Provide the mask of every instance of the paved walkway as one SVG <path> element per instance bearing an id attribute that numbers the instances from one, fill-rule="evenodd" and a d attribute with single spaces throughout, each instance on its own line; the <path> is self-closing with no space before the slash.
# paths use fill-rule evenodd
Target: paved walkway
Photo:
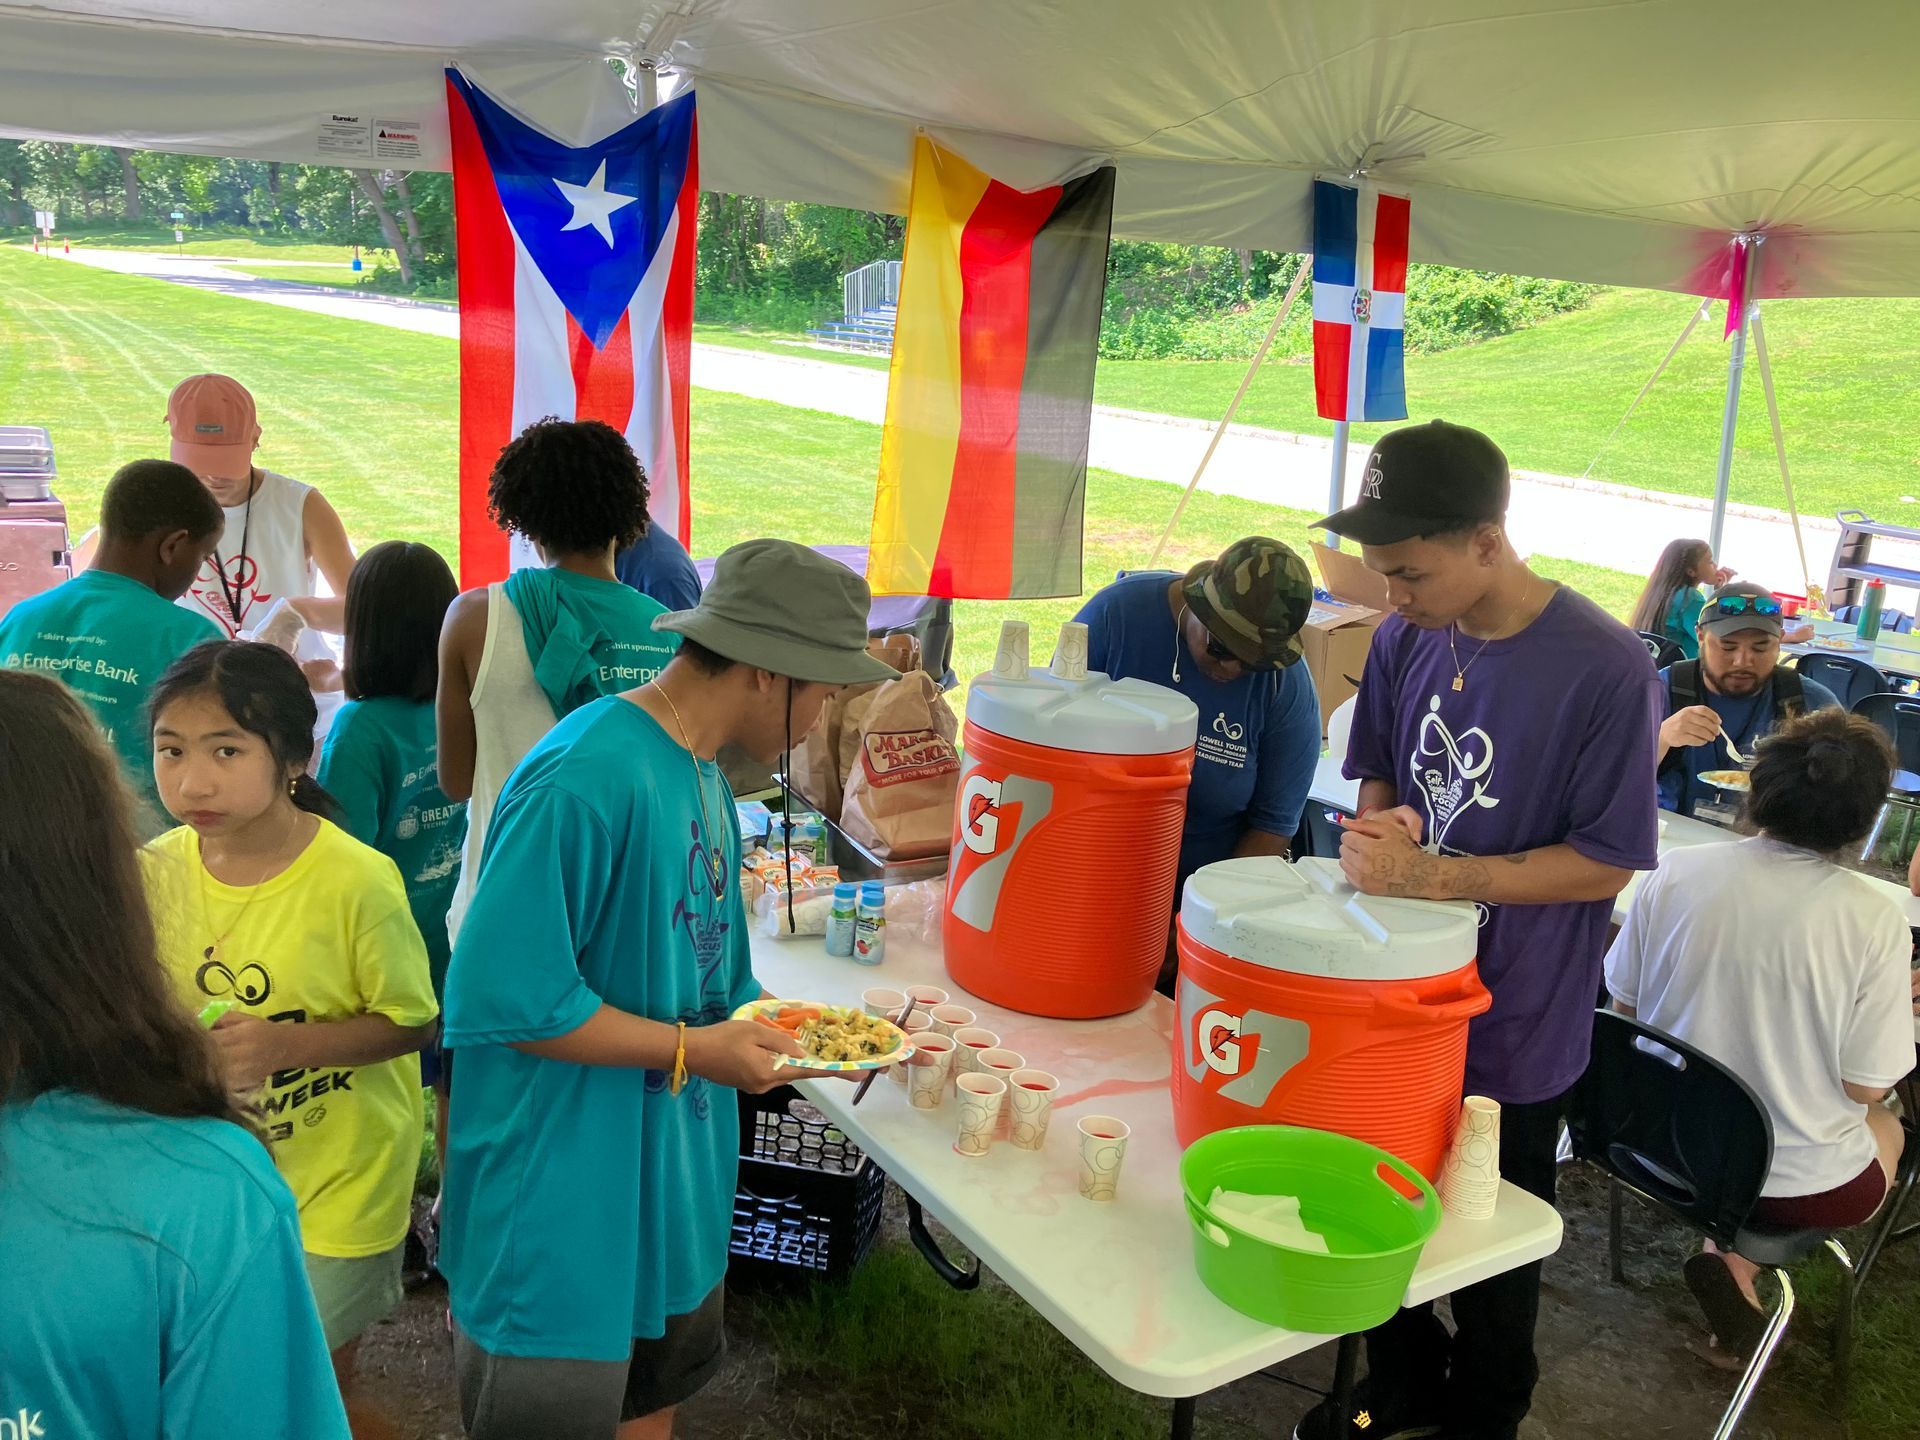
<path id="1" fill-rule="evenodd" d="M 1707 501 L 1517 470 L 1509 528 L 1522 550 L 1644 574 L 1667 541 L 1680 535 L 1706 536 L 1711 516 Z M 69 258 L 80 263 L 317 313 L 457 339 L 458 314 L 446 306 L 381 296 L 326 292 L 288 282 L 251 277 L 216 260 L 141 252 L 76 249 Z M 879 424 L 884 418 L 887 376 L 882 370 L 707 344 L 694 345 L 693 385 Z M 1209 491 L 1319 512 L 1326 507 L 1332 446 L 1322 438 L 1235 425 L 1223 440 L 1201 485 Z M 1184 487 L 1213 432 L 1208 422 L 1095 406 L 1090 439 L 1090 463 L 1098 468 Z M 1728 514 L 1722 558 L 1749 577 L 1781 589 L 1800 589 L 1800 569 L 1788 519 L 1782 511 L 1736 506 Z M 1814 582 L 1823 583 L 1838 529 L 1830 516 L 1801 521 Z M 1920 547 L 1882 545 L 1875 555 L 1920 569 Z M 1357 446 L 1349 452 L 1349 494 L 1366 452 Z"/>

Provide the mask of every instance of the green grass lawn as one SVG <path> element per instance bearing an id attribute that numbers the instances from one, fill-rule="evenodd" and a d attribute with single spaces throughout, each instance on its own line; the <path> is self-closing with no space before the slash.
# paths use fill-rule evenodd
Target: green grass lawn
<path id="1" fill-rule="evenodd" d="M 232 267 L 242 273 L 262 279 L 311 285 L 344 288 L 361 288 L 371 277 L 371 269 L 355 272 L 347 265 L 287 265 L 247 264 Z"/>
<path id="2" fill-rule="evenodd" d="M 352 246 L 316 243 L 294 236 L 260 235 L 238 230 L 213 232 L 187 227 L 185 242 L 178 247 L 172 241 L 172 228 L 135 225 L 105 225 L 95 228 L 80 224 L 56 232 L 55 243 L 70 239 L 74 245 L 93 248 L 137 250 L 211 257 L 232 257 L 236 259 L 326 261 L 347 265 L 353 254 Z M 360 253 L 370 271 L 377 259 L 392 263 L 392 252 L 383 248 L 363 247 Z M 21 240 L 29 238 L 23 231 Z"/>
<path id="3" fill-rule="evenodd" d="M 1499 339 L 1406 361 L 1411 416 L 1441 416 L 1485 429 L 1519 468 L 1593 478 L 1678 494 L 1709 497 L 1713 491 L 1728 359 L 1721 310 L 1701 324 L 1612 446 L 1606 439 L 1698 303 L 1689 297 L 1650 291 L 1604 291 L 1591 306 Z M 1768 301 L 1764 319 L 1798 501 L 1805 512 L 1829 515 L 1845 505 L 1863 508 L 1878 518 L 1920 523 L 1920 480 L 1920 390 L 1910 379 L 1920 364 L 1920 299 Z M 1217 421 L 1246 371 L 1244 362 L 1100 361 L 1096 377 L 1097 403 Z M 1732 481 L 1735 502 L 1778 508 L 1784 503 L 1755 359 L 1750 349 Z M 1332 427 L 1314 415 L 1310 364 L 1279 361 L 1257 377 L 1237 415 L 1239 423 L 1324 436 Z M 748 348 L 794 352 L 769 334 L 706 326 L 699 338 Z M 874 358 L 809 348 L 808 357 L 872 366 Z M 1354 441 L 1369 442 L 1389 426 L 1354 425 Z"/>
<path id="4" fill-rule="evenodd" d="M 164 401 L 177 379 L 209 368 L 234 373 L 254 390 L 262 415 L 261 463 L 316 485 L 339 507 L 357 547 L 404 534 L 456 556 L 456 345 L 448 340 L 194 291 L 157 280 L 36 262 L 30 255 L 0 250 L 0 395 L 8 396 L 8 421 L 49 425 L 76 533 L 95 523 L 101 486 L 117 464 L 165 450 Z M 769 531 L 804 543 L 855 542 L 868 532 L 881 429 L 863 422 L 702 389 L 694 400 L 694 550 L 703 555 Z M 1146 561 L 1177 496 L 1172 486 L 1093 469 L 1089 474 L 1084 579 L 1089 590 Z M 1246 533 L 1269 533 L 1304 547 L 1310 513 L 1204 492 L 1191 501 L 1166 563 L 1183 566 Z M 964 678 L 987 668 L 1002 617 L 1026 618 L 1034 628 L 1036 654 L 1051 654 L 1053 633 L 1078 608 L 1081 599 L 962 603 L 955 668 Z M 1541 569 L 1578 585 L 1617 613 L 1629 608 L 1641 582 L 1619 571 L 1542 559 Z"/>

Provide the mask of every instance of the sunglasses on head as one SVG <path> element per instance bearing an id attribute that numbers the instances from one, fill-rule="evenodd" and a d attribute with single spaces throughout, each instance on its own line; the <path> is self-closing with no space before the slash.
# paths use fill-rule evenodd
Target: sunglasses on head
<path id="1" fill-rule="evenodd" d="M 1749 613 L 1764 616 L 1778 616 L 1783 612 L 1780 600 L 1770 596 L 1753 596 L 1739 595 L 1719 598 L 1713 602 L 1713 610 L 1718 614 L 1735 616 Z"/>

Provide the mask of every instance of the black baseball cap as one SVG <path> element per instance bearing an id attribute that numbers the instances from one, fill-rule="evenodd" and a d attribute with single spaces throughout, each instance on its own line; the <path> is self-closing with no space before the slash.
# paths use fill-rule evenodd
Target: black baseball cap
<path id="1" fill-rule="evenodd" d="M 1698 629 L 1703 633 L 1724 636 L 1747 630 L 1761 630 L 1778 637 L 1784 633 L 1783 608 L 1778 598 L 1762 586 L 1747 582 L 1732 582 L 1710 592 L 1698 620 Z"/>
<path id="2" fill-rule="evenodd" d="M 1363 469 L 1359 496 L 1354 504 L 1313 524 L 1364 545 L 1390 545 L 1421 536 L 1503 519 L 1508 507 L 1510 488 L 1509 466 L 1505 455 L 1483 432 L 1437 419 L 1388 432 L 1375 443 Z"/>

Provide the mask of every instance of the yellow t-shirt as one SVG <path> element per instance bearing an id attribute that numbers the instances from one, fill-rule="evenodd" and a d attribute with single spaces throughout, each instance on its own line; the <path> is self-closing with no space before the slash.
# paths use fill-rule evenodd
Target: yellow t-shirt
<path id="1" fill-rule="evenodd" d="M 188 1008 L 196 1012 L 213 999 L 232 999 L 249 1012 L 275 1022 L 335 1021 L 375 1012 L 407 1028 L 428 1023 L 437 1013 L 424 945 L 415 925 L 399 873 L 391 860 L 322 819 L 316 836 L 285 871 L 253 889 L 224 885 L 203 868 L 195 833 L 187 826 L 170 830 L 148 844 L 142 856 L 164 962 Z M 404 1239 L 425 1124 L 417 1055 L 369 1065 L 288 1071 L 273 1075 L 258 1099 L 276 1163 L 297 1199 L 304 1249 L 316 1255 L 349 1258 L 383 1253 Z M 223 932 L 216 956 L 208 951 Z"/>

